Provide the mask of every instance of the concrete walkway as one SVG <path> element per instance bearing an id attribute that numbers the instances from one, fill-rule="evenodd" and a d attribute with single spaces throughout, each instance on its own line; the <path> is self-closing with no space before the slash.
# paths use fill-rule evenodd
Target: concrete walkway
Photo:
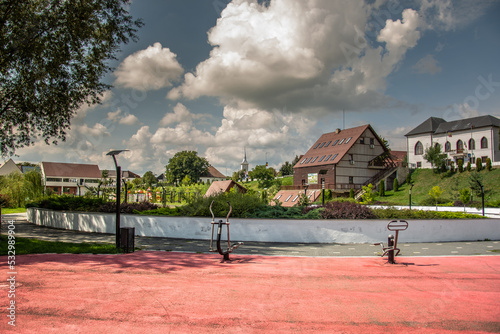
<path id="1" fill-rule="evenodd" d="M 370 244 L 311 244 L 289 243 L 251 242 L 246 242 L 236 250 L 234 254 L 277 256 L 306 256 L 335 257 L 339 256 L 346 257 L 373 257 L 381 253 L 381 247 Z M 14 219 L 17 237 L 35 238 L 40 240 L 70 242 L 93 242 L 114 244 L 116 239 L 114 234 L 91 233 L 58 229 L 37 225 L 27 222 L 25 214 L 2 215 L 2 233 L 6 233 L 6 222 Z M 401 256 L 459 256 L 484 255 L 500 255 L 500 241 L 492 241 L 462 242 L 431 243 L 402 243 L 398 245 L 401 250 Z M 135 245 L 142 250 L 197 253 L 209 253 L 209 240 L 194 240 L 135 236 Z M 379 240 L 385 244 L 388 240 Z M 235 238 L 232 242 L 238 242 Z"/>

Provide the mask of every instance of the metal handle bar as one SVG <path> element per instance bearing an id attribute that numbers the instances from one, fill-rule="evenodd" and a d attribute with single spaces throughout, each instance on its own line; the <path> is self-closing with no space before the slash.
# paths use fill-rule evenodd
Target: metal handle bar
<path id="1" fill-rule="evenodd" d="M 229 201 L 227 201 L 228 205 L 229 205 L 230 209 L 226 218 L 226 221 L 228 225 L 229 223 L 229 217 L 232 211 L 232 207 Z"/>
<path id="2" fill-rule="evenodd" d="M 215 218 L 212 210 L 212 206 L 214 202 L 214 200 L 213 200 L 210 205 L 209 209 L 212 215 L 212 223 L 214 222 Z"/>

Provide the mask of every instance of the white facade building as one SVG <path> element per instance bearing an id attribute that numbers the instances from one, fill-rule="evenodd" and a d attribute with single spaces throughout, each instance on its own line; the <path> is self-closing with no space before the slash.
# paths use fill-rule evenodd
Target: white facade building
<path id="1" fill-rule="evenodd" d="M 442 152 L 447 154 L 448 163 L 452 162 L 457 166 L 458 161 L 462 160 L 465 166 L 469 161 L 475 166 L 476 158 L 481 158 L 483 165 L 489 157 L 494 165 L 500 165 L 500 153 L 499 140 L 500 120 L 497 118 L 489 115 L 448 122 L 440 118 L 431 117 L 405 135 L 407 138 L 407 151 L 408 161 L 410 168 L 432 168 L 431 164 L 424 159 L 426 149 L 437 144 L 441 146 Z"/>

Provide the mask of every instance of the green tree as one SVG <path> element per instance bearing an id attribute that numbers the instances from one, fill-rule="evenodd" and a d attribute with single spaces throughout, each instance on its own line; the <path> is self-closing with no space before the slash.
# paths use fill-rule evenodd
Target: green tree
<path id="1" fill-rule="evenodd" d="M 380 197 L 384 197 L 385 195 L 385 182 L 383 179 L 379 184 L 379 195 Z"/>
<path id="2" fill-rule="evenodd" d="M 431 164 L 435 172 L 437 173 L 441 171 L 442 172 L 446 170 L 446 159 L 447 155 L 446 154 L 441 152 L 441 148 L 440 144 L 435 144 L 434 146 L 428 147 L 425 151 L 423 158 Z"/>
<path id="3" fill-rule="evenodd" d="M 394 192 L 400 191 L 399 190 L 399 183 L 397 178 L 395 178 L 393 184 L 393 188 Z"/>
<path id="4" fill-rule="evenodd" d="M 375 195 L 373 192 L 373 186 L 371 183 L 367 185 L 369 186 L 364 186 L 362 187 L 363 193 L 361 197 L 363 203 L 369 204 L 375 201 Z"/>
<path id="5" fill-rule="evenodd" d="M 477 158 L 476 161 L 476 171 L 479 172 L 483 169 L 482 163 L 482 159 L 481 158 Z"/>
<path id="6" fill-rule="evenodd" d="M 492 169 L 492 162 L 490 158 L 487 158 L 486 163 L 486 169 L 487 171 L 491 171 Z"/>
<path id="7" fill-rule="evenodd" d="M 85 103 L 92 104 L 99 103 L 101 94 L 111 87 L 100 80 L 112 69 L 110 65 L 121 44 L 137 39 L 136 33 L 138 28 L 142 26 L 142 20 L 134 20 L 127 11 L 130 0 L 62 1 L 58 0 L 2 0 L 0 8 L 0 152 L 4 156 L 13 154 L 16 149 L 32 144 L 37 137 L 43 138 L 47 144 L 51 142 L 57 144 L 57 140 L 65 140 L 66 130 L 70 128 L 70 122 L 76 111 Z"/>
<path id="8" fill-rule="evenodd" d="M 464 163 L 462 159 L 459 159 L 457 163 L 459 173 L 461 173 L 465 170 L 464 169 L 463 163 Z"/>
<path id="9" fill-rule="evenodd" d="M 460 200 L 463 204 L 464 208 L 464 212 L 465 212 L 465 208 L 467 204 L 471 201 L 471 192 L 470 188 L 464 188 L 459 191 L 460 199 Z"/>
<path id="10" fill-rule="evenodd" d="M 7 197 L 11 199 L 9 205 L 13 207 L 20 207 L 24 206 L 27 195 L 23 174 L 17 172 L 13 172 L 8 175 L 4 177 L 2 177 L 2 181 L 0 187 L 0 192 Z"/>
<path id="11" fill-rule="evenodd" d="M 436 205 L 436 209 L 437 211 L 437 206 L 438 202 L 442 195 L 444 191 L 439 188 L 441 187 L 437 186 L 435 186 L 429 191 L 429 195 L 435 200 Z"/>
<path id="12" fill-rule="evenodd" d="M 472 165 L 470 161 L 467 163 L 466 169 L 469 173 L 472 169 Z"/>
<path id="13" fill-rule="evenodd" d="M 293 165 L 286 161 L 280 168 L 279 173 L 280 171 L 281 176 L 293 175 Z"/>
<path id="14" fill-rule="evenodd" d="M 249 176 L 253 179 L 257 179 L 259 182 L 259 187 L 263 188 L 264 187 L 270 187 L 272 184 L 274 180 L 275 176 L 275 172 L 273 168 L 268 168 L 264 165 L 257 165 L 253 170 L 249 172 Z"/>
<path id="15" fill-rule="evenodd" d="M 42 177 L 41 173 L 36 170 L 31 170 L 23 175 L 24 182 L 24 186 L 26 193 L 26 200 L 36 200 L 43 197 L 43 191 L 44 185 L 43 187 Z"/>
<path id="16" fill-rule="evenodd" d="M 182 181 L 187 174 L 193 182 L 197 183 L 202 175 L 208 173 L 208 169 L 210 165 L 208 161 L 204 158 L 198 157 L 197 152 L 193 151 L 182 151 L 176 153 L 169 161 L 169 162 L 166 166 L 166 171 L 165 175 L 168 182 L 171 183 L 176 183 Z"/>
<path id="17" fill-rule="evenodd" d="M 148 188 L 157 183 L 158 181 L 156 177 L 152 171 L 148 171 L 143 175 L 142 180 L 143 184 L 144 183 L 146 188 Z"/>

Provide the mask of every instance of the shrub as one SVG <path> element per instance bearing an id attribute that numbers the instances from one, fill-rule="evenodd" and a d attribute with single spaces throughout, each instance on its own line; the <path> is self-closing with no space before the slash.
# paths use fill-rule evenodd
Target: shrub
<path id="1" fill-rule="evenodd" d="M 355 197 L 355 193 L 353 188 L 351 188 L 349 192 L 349 198 L 354 198 Z"/>
<path id="2" fill-rule="evenodd" d="M 461 159 L 459 160 L 458 160 L 457 164 L 459 173 L 462 173 L 464 171 L 463 160 Z"/>
<path id="3" fill-rule="evenodd" d="M 321 213 L 321 217 L 324 219 L 366 219 L 375 218 L 375 216 L 370 208 L 366 206 L 348 201 L 344 202 L 340 202 L 330 202 L 326 204 L 324 209 Z"/>
<path id="4" fill-rule="evenodd" d="M 472 165 L 470 161 L 467 163 L 466 171 L 467 170 L 469 173 L 472 169 Z"/>
<path id="5" fill-rule="evenodd" d="M 486 163 L 486 169 L 487 171 L 491 171 L 492 169 L 492 163 L 490 158 L 487 158 Z"/>
<path id="6" fill-rule="evenodd" d="M 393 184 L 393 188 L 394 192 L 400 191 L 399 190 L 399 183 L 397 178 L 395 178 Z"/>
<path id="7" fill-rule="evenodd" d="M 467 219 L 486 218 L 479 215 L 462 213 L 463 212 L 445 212 L 418 210 L 413 210 L 405 209 L 399 210 L 395 208 L 386 208 L 384 209 L 373 209 L 373 212 L 377 219 Z"/>
<path id="8" fill-rule="evenodd" d="M 476 171 L 480 172 L 483 169 L 482 162 L 481 158 L 477 158 L 476 161 Z"/>
<path id="9" fill-rule="evenodd" d="M 237 192 L 230 192 L 228 193 L 220 193 L 214 196 L 206 197 L 199 197 L 192 199 L 185 205 L 180 208 L 181 215 L 186 216 L 192 216 L 211 217 L 209 207 L 213 200 L 212 210 L 216 217 L 226 217 L 230 208 L 227 203 L 229 201 L 233 209 L 230 217 L 251 217 L 253 212 L 255 212 L 257 209 L 266 205 L 261 199 L 258 193 L 250 193 L 244 194 Z"/>
<path id="10" fill-rule="evenodd" d="M 385 195 L 385 182 L 383 179 L 379 184 L 379 196 L 384 197 Z"/>

